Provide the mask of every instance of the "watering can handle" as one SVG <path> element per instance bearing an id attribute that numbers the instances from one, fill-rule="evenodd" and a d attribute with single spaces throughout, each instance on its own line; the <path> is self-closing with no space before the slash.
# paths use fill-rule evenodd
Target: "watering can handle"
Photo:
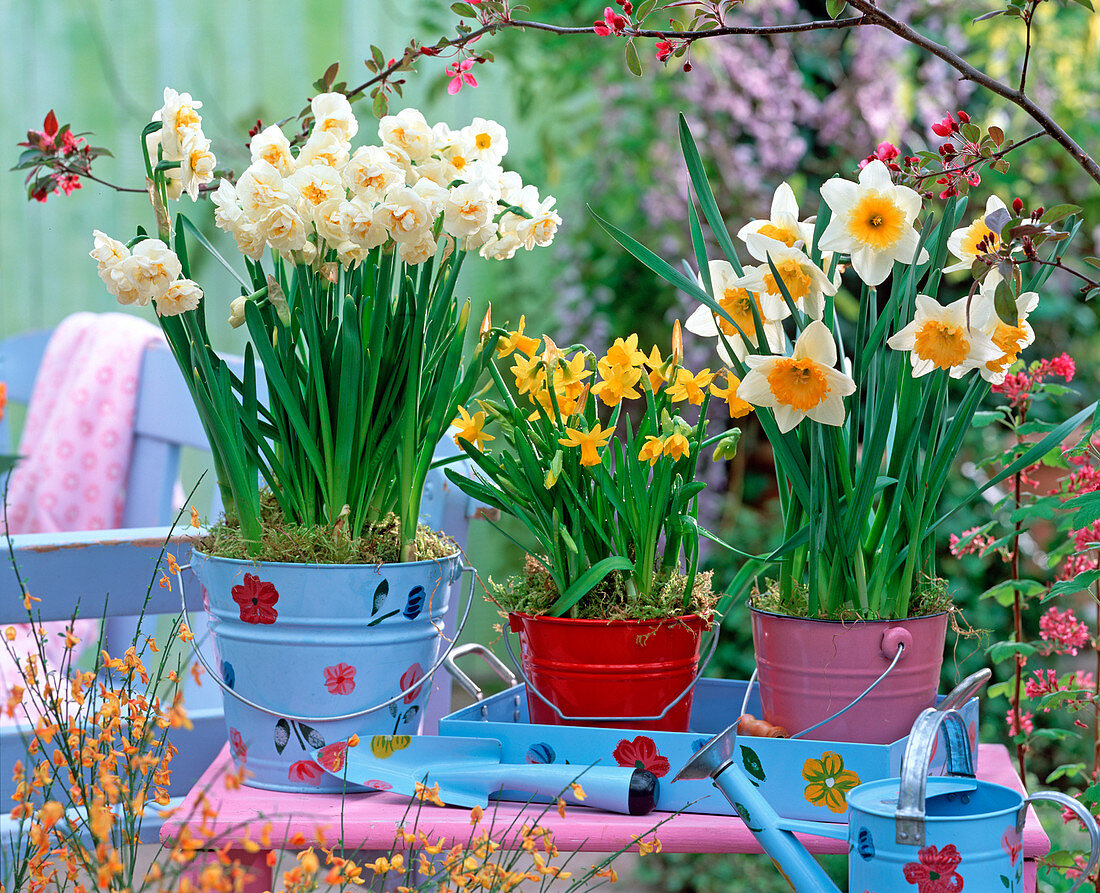
<path id="1" fill-rule="evenodd" d="M 960 713 L 955 709 L 926 708 L 918 717 L 912 728 L 903 757 L 897 807 L 895 814 L 896 844 L 923 847 L 925 843 L 925 810 L 927 770 L 940 726 L 944 726 L 948 757 L 947 766 L 951 775 L 975 776 L 965 723 Z M 956 764 L 956 754 L 962 758 L 961 768 Z"/>
<path id="2" fill-rule="evenodd" d="M 1076 883 L 1071 887 L 1069 893 L 1078 889 L 1092 873 L 1100 859 L 1100 831 L 1092 814 L 1077 800 L 1063 793 L 1052 791 L 1040 791 L 1027 797 L 1019 811 L 1017 822 L 1018 829 L 1022 830 L 1027 805 L 1038 800 L 1052 801 L 1071 810 L 1084 824 L 1090 839 L 1090 848 L 1088 864 L 1081 871 Z"/>
<path id="3" fill-rule="evenodd" d="M 213 680 L 229 695 L 246 705 L 269 715 L 293 721 L 310 723 L 348 720 L 371 714 L 401 700 L 406 695 L 421 688 L 432 680 L 434 674 L 445 661 L 460 636 L 470 612 L 476 585 L 476 570 L 471 566 L 462 566 L 461 571 L 469 574 L 469 588 L 466 607 L 453 637 L 444 652 L 422 677 L 414 681 L 412 685 L 385 701 L 367 708 L 336 716 L 300 716 L 274 711 L 243 696 L 227 685 L 218 673 L 207 663 L 193 637 L 189 640 L 195 657 Z M 178 567 L 174 574 L 179 586 L 183 617 L 187 615 L 182 571 L 191 567 L 187 564 Z"/>
<path id="4" fill-rule="evenodd" d="M 677 704 L 691 691 L 701 678 L 715 652 L 719 638 L 720 622 L 716 618 L 712 623 L 712 637 L 710 646 L 705 657 L 691 681 L 675 698 L 671 700 L 659 714 L 648 716 L 579 716 L 567 715 L 538 690 L 524 672 L 521 663 L 517 658 L 508 635 L 504 635 L 504 642 L 513 665 L 525 684 L 528 691 L 534 694 L 563 720 L 569 722 L 581 721 L 594 722 L 621 722 L 658 721 L 663 719 L 673 707 Z"/>

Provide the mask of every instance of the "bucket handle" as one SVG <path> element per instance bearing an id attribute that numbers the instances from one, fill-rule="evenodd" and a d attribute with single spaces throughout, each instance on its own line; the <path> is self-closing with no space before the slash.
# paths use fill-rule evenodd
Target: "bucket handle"
<path id="1" fill-rule="evenodd" d="M 517 678 L 502 661 L 485 646 L 479 643 L 469 643 L 464 645 L 455 647 L 446 655 L 443 665 L 459 685 L 472 697 L 479 702 L 484 699 L 484 692 L 469 676 L 456 665 L 457 659 L 468 654 L 477 654 L 497 675 L 505 683 L 508 688 L 514 687 L 518 682 Z"/>
<path id="2" fill-rule="evenodd" d="M 516 657 L 509 638 L 506 633 L 504 640 L 508 653 L 517 672 L 529 691 L 534 693 L 540 700 L 554 711 L 558 717 L 567 722 L 633 722 L 662 720 L 674 706 L 680 702 L 697 684 L 714 654 L 719 638 L 721 623 L 716 618 L 712 623 L 712 638 L 707 654 L 690 682 L 659 714 L 648 716 L 576 716 L 564 714 L 558 706 L 546 698 L 534 685 L 524 672 L 520 662 Z"/>
<path id="3" fill-rule="evenodd" d="M 925 810 L 927 779 L 927 768 L 932 756 L 932 749 L 943 724 L 947 749 L 948 774 L 973 778 L 975 774 L 965 722 L 958 710 L 953 708 L 945 710 L 929 707 L 919 715 L 911 730 L 903 757 L 895 821 L 896 843 L 900 845 L 921 847 L 925 846 Z"/>
<path id="4" fill-rule="evenodd" d="M 376 705 L 341 715 L 316 717 L 295 715 L 274 711 L 243 696 L 225 684 L 220 675 L 207 663 L 193 637 L 190 641 L 194 656 L 223 691 L 247 706 L 272 716 L 298 722 L 310 723 L 343 721 L 368 715 L 395 703 L 411 692 L 418 690 L 431 681 L 435 673 L 444 662 L 460 636 L 470 612 L 476 584 L 476 570 L 471 566 L 462 566 L 460 573 L 469 573 L 469 589 L 466 607 L 453 637 L 442 655 L 423 676 L 398 694 Z M 187 613 L 182 575 L 182 571 L 189 568 L 191 564 L 185 564 L 176 569 L 175 576 L 179 585 L 182 612 L 185 617 Z"/>
<path id="5" fill-rule="evenodd" d="M 1100 831 L 1092 814 L 1077 800 L 1063 793 L 1054 791 L 1040 791 L 1028 796 L 1019 810 L 1017 820 L 1017 830 L 1022 831 L 1028 805 L 1038 800 L 1051 801 L 1070 809 L 1084 824 L 1090 839 L 1090 850 L 1088 864 L 1081 871 L 1076 883 L 1070 888 L 1069 893 L 1074 893 L 1087 879 L 1096 867 L 1100 858 Z"/>

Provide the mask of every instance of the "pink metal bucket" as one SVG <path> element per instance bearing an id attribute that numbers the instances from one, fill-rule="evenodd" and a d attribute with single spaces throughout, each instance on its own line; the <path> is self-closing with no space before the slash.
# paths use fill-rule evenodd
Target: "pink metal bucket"
<path id="1" fill-rule="evenodd" d="M 946 613 L 902 620 L 861 621 L 852 623 L 785 616 L 752 609 L 752 629 L 764 719 L 795 734 L 831 717 L 852 703 L 899 658 L 886 677 L 847 712 L 811 732 L 814 739 L 881 744 L 888 744 L 905 736 L 921 711 L 934 705 L 940 677 L 948 617 Z"/>

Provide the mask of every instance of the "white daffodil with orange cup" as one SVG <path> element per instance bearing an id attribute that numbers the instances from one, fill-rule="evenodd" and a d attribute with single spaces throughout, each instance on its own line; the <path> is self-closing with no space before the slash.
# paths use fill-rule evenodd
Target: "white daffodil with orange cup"
<path id="1" fill-rule="evenodd" d="M 753 405 L 774 451 L 786 536 L 772 555 L 747 562 L 731 591 L 748 584 L 766 564 L 779 568 L 770 595 L 777 610 L 825 618 L 903 618 L 935 606 L 944 589 L 936 580 L 935 533 L 948 515 L 939 505 L 964 436 L 992 381 L 997 383 L 1035 337 L 1027 320 L 1047 275 L 1042 267 L 1002 302 L 1013 318 L 1000 318 L 994 308 L 998 290 L 1010 288 L 993 269 L 963 297 L 947 302 L 938 295 L 950 252 L 968 269 L 981 244 L 992 244 L 1003 202 L 991 199 L 982 215 L 964 227 L 965 202 L 950 199 L 940 211 L 923 207 L 919 193 L 893 182 L 888 167 L 876 159 L 865 166 L 854 181 L 835 176 L 822 186 L 817 217 L 799 220 L 799 199 L 787 183 L 777 187 L 769 219 L 754 220 L 737 229 L 740 251 L 727 232 L 687 125 L 681 119 L 681 141 L 697 204 L 724 256 L 708 258 L 698 213 L 691 208 L 697 277 L 679 270 L 609 223 L 600 222 L 634 256 L 700 303 L 686 323 L 689 332 L 716 339 L 728 382 L 740 381 L 728 398 Z M 835 300 L 844 263 L 848 287 L 858 286 L 858 316 L 842 320 Z M 1034 462 L 1057 441 L 1048 437 L 1013 464 Z M 1011 468 L 1000 471 L 985 488 L 1013 473 Z M 978 496 L 975 489 L 954 508 Z M 758 263 L 743 268 L 742 256 Z"/>
<path id="2" fill-rule="evenodd" d="M 919 193 L 892 181 L 889 169 L 878 159 L 867 164 L 854 182 L 837 176 L 821 186 L 822 203 L 813 221 L 798 221 L 799 200 L 786 183 L 777 188 L 769 221 L 753 221 L 737 230 L 743 249 L 729 237 L 686 122 L 681 117 L 681 141 L 696 201 L 724 257 L 709 258 L 699 213 L 691 206 L 691 230 L 697 276 L 679 270 L 609 223 L 602 224 L 634 256 L 700 303 L 687 322 L 689 331 L 718 339 L 720 358 L 729 365 L 723 397 L 752 406 L 773 450 L 785 533 L 774 551 L 746 558 L 729 589 L 730 599 L 754 584 L 751 618 L 764 719 L 794 732 L 810 729 L 827 739 L 887 743 L 904 735 L 920 711 L 935 702 L 951 598 L 936 569 L 936 532 L 953 511 L 1058 445 L 1092 410 L 1063 423 L 953 506 L 940 506 L 965 436 L 992 382 L 999 381 L 1035 336 L 1026 318 L 1036 305 L 1047 267 L 1023 282 L 1003 283 L 993 269 L 956 301 L 939 296 L 949 252 L 967 268 L 995 240 L 1001 205 L 991 201 L 980 220 L 961 227 L 966 204 L 952 197 L 940 211 L 923 207 Z M 903 630 L 911 656 L 903 674 L 885 680 L 901 652 L 889 653 L 882 646 L 887 628 Z M 843 319 L 836 298 L 845 280 L 858 288 L 855 312 Z M 885 679 L 864 699 L 861 693 L 881 676 Z M 744 254 L 757 263 L 743 268 Z M 833 718 L 859 698 L 858 706 Z"/>

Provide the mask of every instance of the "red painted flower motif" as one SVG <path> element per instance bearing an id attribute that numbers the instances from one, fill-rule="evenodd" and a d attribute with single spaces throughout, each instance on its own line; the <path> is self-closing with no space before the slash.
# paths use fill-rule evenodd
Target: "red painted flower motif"
<path id="1" fill-rule="evenodd" d="M 344 663 L 324 668 L 325 684 L 330 694 L 346 695 L 351 693 L 355 687 L 355 680 L 356 670 L 354 666 Z"/>
<path id="2" fill-rule="evenodd" d="M 242 763 L 246 762 L 247 754 L 247 747 L 243 740 L 240 732 L 236 729 L 231 727 L 229 730 L 229 736 L 232 752 L 235 759 Z"/>
<path id="3" fill-rule="evenodd" d="M 1022 842 L 1021 835 L 1016 831 L 1015 827 L 1009 827 L 1005 831 L 1001 839 L 1001 844 L 1002 848 L 1009 856 L 1011 865 L 1015 865 L 1022 852 Z"/>
<path id="4" fill-rule="evenodd" d="M 918 893 L 957 893 L 963 889 L 964 880 L 955 870 L 962 858 L 954 845 L 947 845 L 940 850 L 935 846 L 924 847 L 918 851 L 919 862 L 912 862 L 905 865 L 903 870 L 904 876 L 908 883 L 917 885 Z"/>
<path id="5" fill-rule="evenodd" d="M 372 789 L 380 791 L 387 791 L 392 789 L 392 785 L 386 782 L 379 780 L 372 780 L 374 779 L 366 781 L 365 786 Z"/>
<path id="6" fill-rule="evenodd" d="M 259 580 L 254 574 L 244 574 L 243 583 L 234 586 L 231 591 L 233 600 L 240 606 L 240 618 L 242 622 L 254 624 L 274 624 L 278 615 L 274 607 L 280 596 L 272 583 Z"/>
<path id="7" fill-rule="evenodd" d="M 409 689 L 419 680 L 424 677 L 423 669 L 419 663 L 415 663 L 400 677 L 400 687 L 402 691 Z M 417 685 L 416 687 L 411 689 L 404 697 L 403 702 L 406 704 L 411 704 L 420 696 L 421 686 Z"/>
<path id="8" fill-rule="evenodd" d="M 670 766 L 668 759 L 660 754 L 653 740 L 644 736 L 637 736 L 633 741 L 621 740 L 613 752 L 613 756 L 619 766 L 639 768 L 647 770 L 658 777 L 662 777 L 668 773 Z"/>
<path id="9" fill-rule="evenodd" d="M 338 742 L 327 746 L 318 751 L 318 760 L 321 766 L 333 773 L 338 773 L 342 772 L 344 765 L 346 756 L 347 746 L 347 742 Z"/>
<path id="10" fill-rule="evenodd" d="M 315 762 L 311 760 L 303 760 L 293 763 L 290 767 L 288 773 L 288 778 L 292 781 L 301 781 L 313 785 L 319 785 L 324 775 L 323 769 Z"/>

